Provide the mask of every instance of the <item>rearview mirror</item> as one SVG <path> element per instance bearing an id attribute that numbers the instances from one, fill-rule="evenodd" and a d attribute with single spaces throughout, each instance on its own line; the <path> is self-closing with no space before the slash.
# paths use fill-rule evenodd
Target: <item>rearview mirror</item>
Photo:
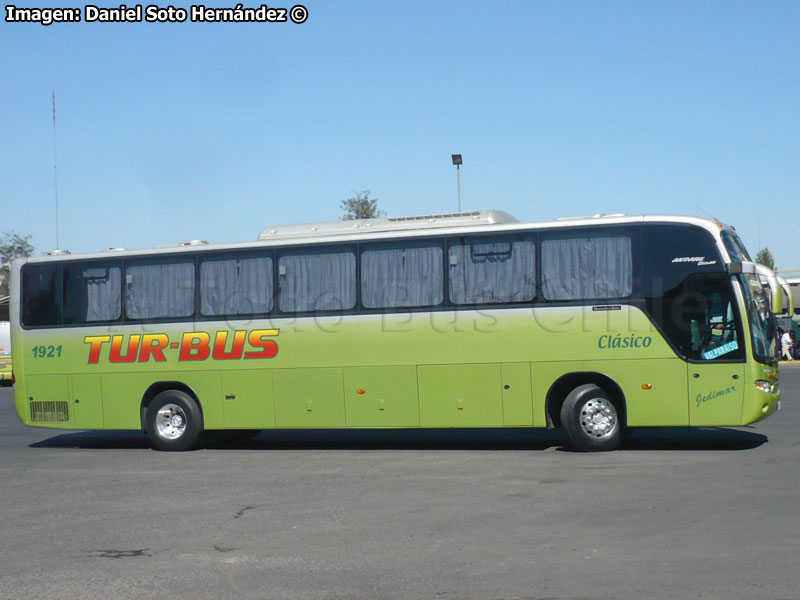
<path id="1" fill-rule="evenodd" d="M 781 314 L 783 309 L 783 290 L 774 271 L 761 264 L 754 263 L 755 271 L 766 282 L 769 290 L 771 309 L 774 314 Z"/>

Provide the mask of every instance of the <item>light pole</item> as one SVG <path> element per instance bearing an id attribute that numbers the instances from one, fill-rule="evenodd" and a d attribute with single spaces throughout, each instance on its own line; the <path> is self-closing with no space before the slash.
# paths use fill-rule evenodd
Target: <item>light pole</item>
<path id="1" fill-rule="evenodd" d="M 452 164 L 457 167 L 457 175 L 458 197 L 458 212 L 461 212 L 461 202 L 460 179 L 460 167 L 463 163 L 462 154 L 452 154 Z"/>

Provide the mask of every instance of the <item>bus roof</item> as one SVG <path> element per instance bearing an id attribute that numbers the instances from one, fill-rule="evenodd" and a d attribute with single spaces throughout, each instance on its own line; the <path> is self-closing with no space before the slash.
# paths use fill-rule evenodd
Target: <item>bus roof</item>
<path id="1" fill-rule="evenodd" d="M 691 224 L 705 229 L 714 234 L 730 228 L 714 220 L 702 217 L 674 215 L 650 215 L 600 214 L 589 216 L 559 218 L 552 221 L 522 223 L 505 211 L 491 210 L 460 213 L 445 213 L 412 217 L 323 222 L 300 225 L 288 225 L 264 228 L 256 241 L 228 243 L 209 244 L 203 240 L 194 240 L 173 245 L 133 250 L 122 248 L 110 248 L 99 252 L 75 254 L 62 250 L 26 259 L 18 259 L 27 262 L 41 262 L 80 259 L 154 255 L 179 253 L 184 251 L 241 249 L 322 243 L 369 241 L 396 238 L 421 237 L 441 235 L 446 228 L 448 235 L 470 234 L 480 232 L 491 233 L 604 225 L 618 225 L 651 222 Z"/>
<path id="2" fill-rule="evenodd" d="M 287 225 L 264 228 L 258 237 L 258 241 L 277 239 L 316 237 L 331 235 L 350 235 L 356 233 L 385 232 L 407 230 L 419 230 L 459 226 L 470 227 L 497 224 L 519 223 L 518 219 L 503 211 L 490 210 L 466 212 L 433 214 L 416 216 L 346 220 L 297 225 Z"/>

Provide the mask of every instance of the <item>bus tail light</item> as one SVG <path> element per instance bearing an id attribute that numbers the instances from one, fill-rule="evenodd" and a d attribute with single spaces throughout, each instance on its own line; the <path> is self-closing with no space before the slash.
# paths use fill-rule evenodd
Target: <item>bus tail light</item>
<path id="1" fill-rule="evenodd" d="M 755 383 L 756 388 L 763 392 L 768 393 L 772 393 L 772 385 L 769 381 L 763 380 L 757 380 L 753 383 Z"/>

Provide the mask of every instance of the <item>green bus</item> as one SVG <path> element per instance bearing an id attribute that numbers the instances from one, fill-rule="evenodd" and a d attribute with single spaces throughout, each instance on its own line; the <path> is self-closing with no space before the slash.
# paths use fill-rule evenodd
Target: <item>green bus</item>
<path id="1" fill-rule="evenodd" d="M 774 273 L 752 263 L 733 227 L 695 217 L 602 215 L 523 224 L 501 210 L 462 213 L 265 228 L 255 242 L 215 245 L 197 241 L 148 250 L 117 249 L 82 255 L 59 254 L 18 260 L 12 266 L 11 320 L 16 412 L 25 425 L 49 428 L 146 431 L 157 450 L 186 450 L 202 444 L 203 432 L 226 430 L 245 436 L 264 429 L 563 427 L 572 445 L 583 450 L 615 450 L 628 428 L 655 426 L 740 426 L 758 421 L 779 409 L 775 313 L 780 311 L 781 291 Z"/>
<path id="2" fill-rule="evenodd" d="M 0 385 L 11 385 L 12 379 L 12 362 L 10 340 L 10 323 L 7 321 L 0 321 Z"/>

